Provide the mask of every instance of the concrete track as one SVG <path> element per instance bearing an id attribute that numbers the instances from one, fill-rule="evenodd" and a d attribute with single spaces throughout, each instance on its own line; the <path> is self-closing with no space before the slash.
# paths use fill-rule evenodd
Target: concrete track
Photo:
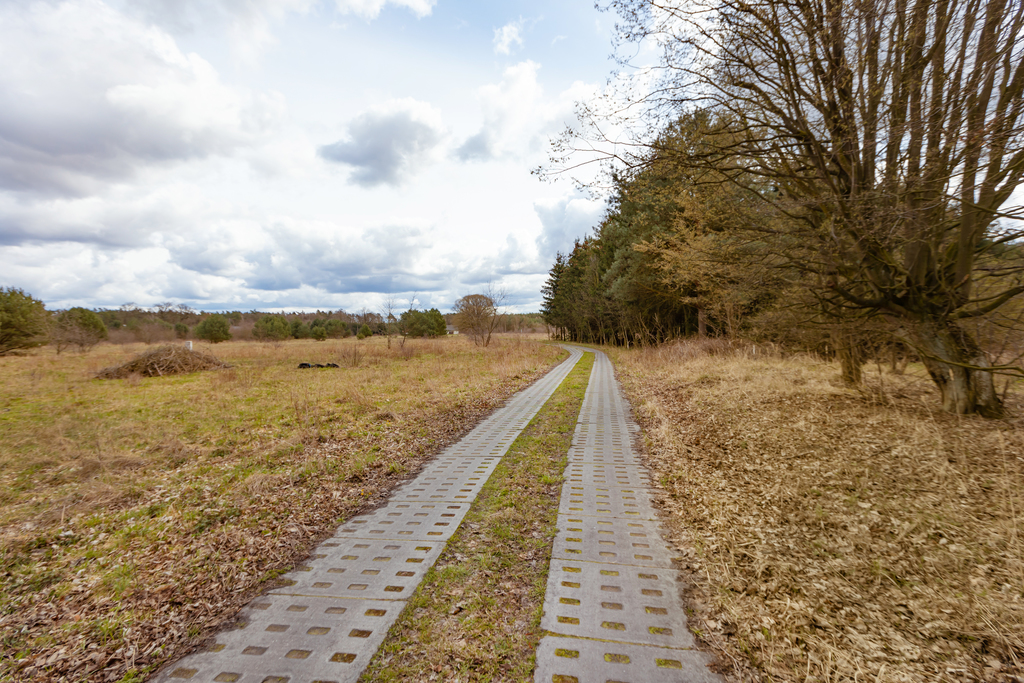
<path id="1" fill-rule="evenodd" d="M 316 548 L 308 562 L 282 577 L 288 584 L 253 600 L 239 615 L 244 628 L 220 631 L 212 648 L 189 655 L 166 669 L 153 680 L 163 683 L 269 683 L 356 682 L 427 571 L 432 566 L 500 459 L 583 355 L 581 349 L 570 349 L 570 357 L 533 385 L 518 394 L 459 441 L 436 457 L 417 477 L 395 491 L 388 503 L 372 512 L 354 517 L 339 528 L 333 537 Z"/>
<path id="2" fill-rule="evenodd" d="M 571 356 L 531 387 L 523 391 L 424 468 L 418 476 L 395 491 L 387 503 L 376 510 L 350 519 L 314 551 L 308 562 L 282 577 L 287 584 L 252 601 L 238 616 L 244 627 L 219 632 L 212 647 L 185 657 L 155 676 L 157 683 L 339 683 L 356 681 L 384 640 L 386 634 L 459 525 L 502 456 L 583 355 L 582 348 L 567 346 Z M 538 683 L 641 683 L 722 681 L 707 669 L 708 657 L 695 649 L 679 594 L 678 575 L 672 564 L 674 553 L 661 537 L 661 526 L 652 504 L 649 474 L 631 445 L 632 435 L 637 431 L 606 355 L 598 351 L 566 467 L 541 626 L 546 634 L 539 643 L 534 680 Z"/>
<path id="3" fill-rule="evenodd" d="M 705 666 L 712 660 L 695 648 L 679 593 L 679 576 L 672 563 L 674 552 L 661 537 L 661 526 L 652 503 L 649 473 L 632 447 L 631 436 L 637 432 L 607 356 L 598 351 L 569 455 L 559 507 L 558 530 L 554 544 L 541 626 L 548 633 L 538 645 L 535 683 L 603 683 L 614 681 L 640 683 L 721 681 Z"/>

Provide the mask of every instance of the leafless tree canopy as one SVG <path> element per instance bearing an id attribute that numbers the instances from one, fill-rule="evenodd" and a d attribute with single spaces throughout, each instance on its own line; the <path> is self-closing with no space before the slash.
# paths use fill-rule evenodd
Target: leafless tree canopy
<path id="1" fill-rule="evenodd" d="M 789 219 L 779 238 L 791 265 L 810 275 L 834 310 L 867 312 L 885 317 L 895 334 L 916 348 L 942 392 L 944 407 L 953 412 L 998 415 L 1002 410 L 991 379 L 993 371 L 1015 371 L 984 354 L 965 322 L 991 313 L 1024 292 L 1020 253 L 1022 207 L 1007 206 L 1024 173 L 1024 2 L 1004 0 L 715 0 L 613 0 L 610 7 L 620 14 L 619 39 L 624 43 L 656 42 L 663 50 L 653 87 L 635 106 L 652 126 L 647 135 L 684 112 L 699 109 L 715 112 L 720 143 L 687 161 L 724 177 L 760 177 L 761 184 L 742 183 L 758 200 L 770 202 Z M 576 149 L 600 146 L 603 135 L 599 118 L 570 135 Z M 615 154 L 629 164 L 642 161 L 646 154 Z"/>
<path id="2" fill-rule="evenodd" d="M 494 292 L 492 288 L 488 288 L 488 294 L 473 294 L 465 296 L 456 301 L 453 307 L 455 315 L 455 322 L 461 333 L 470 335 L 476 345 L 488 346 L 501 318 L 501 309 L 504 299 L 504 292 Z"/>

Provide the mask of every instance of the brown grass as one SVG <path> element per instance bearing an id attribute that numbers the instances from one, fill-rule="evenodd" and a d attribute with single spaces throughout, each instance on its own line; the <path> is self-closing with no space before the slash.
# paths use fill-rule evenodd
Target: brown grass
<path id="1" fill-rule="evenodd" d="M 550 366 L 562 351 L 518 338 L 504 338 L 485 350 L 459 339 L 419 340 L 388 349 L 384 339 L 216 345 L 216 353 L 234 367 L 205 373 L 107 381 L 92 379 L 99 369 L 128 360 L 142 348 L 101 345 L 90 355 L 60 355 L 45 349 L 20 357 L 0 359 L 0 618 L 0 681 L 130 681 L 191 648 L 271 579 L 300 560 L 318 538 L 333 531 L 339 520 L 381 499 L 405 475 Z M 340 368 L 297 370 L 298 362 L 337 362 Z"/>
<path id="2" fill-rule="evenodd" d="M 1009 396 L 1011 420 L 997 421 L 941 414 L 937 394 L 918 367 L 899 377 L 875 367 L 861 392 L 842 387 L 837 366 L 803 357 L 782 358 L 747 345 L 723 346 L 682 345 L 637 351 L 611 351 L 646 434 L 650 461 L 666 490 L 665 501 L 692 579 L 693 628 L 747 679 L 779 681 L 1012 681 L 1024 679 L 1024 426 L 1019 397 Z"/>

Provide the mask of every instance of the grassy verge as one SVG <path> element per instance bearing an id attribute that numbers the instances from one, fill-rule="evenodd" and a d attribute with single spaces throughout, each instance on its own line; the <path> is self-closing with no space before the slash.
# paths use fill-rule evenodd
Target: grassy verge
<path id="1" fill-rule="evenodd" d="M 753 356 L 751 348 L 692 343 L 638 351 L 609 350 L 646 434 L 649 462 L 664 486 L 679 545 L 695 549 L 687 559 L 695 613 L 690 624 L 723 656 L 758 679 L 778 681 L 1016 681 L 1024 679 L 1024 423 L 1019 395 L 1009 397 L 1010 420 L 996 421 L 941 413 L 936 392 L 921 368 L 910 367 L 903 376 L 872 367 L 862 392 L 842 387 L 837 366 L 810 358 Z"/>
<path id="2" fill-rule="evenodd" d="M 124 360 L 146 347 L 100 346 L 90 355 L 56 354 L 46 348 L 25 356 L 0 358 L 0 622 L 0 681 L 129 681 L 188 649 L 275 576 L 302 558 L 310 546 L 343 518 L 379 499 L 426 457 L 457 438 L 483 416 L 549 368 L 563 351 L 537 343 L 502 337 L 485 350 L 457 337 L 387 346 L 384 339 L 269 344 L 230 342 L 209 349 L 234 367 L 195 375 L 103 381 L 92 379 L 98 369 Z M 339 363 L 338 369 L 296 370 L 300 361 Z"/>
<path id="3" fill-rule="evenodd" d="M 595 356 L 588 352 L 511 447 L 486 484 L 460 528 L 427 576 L 361 680 L 366 681 L 526 681 L 532 677 L 552 542 L 555 532 L 561 483 L 568 451 Z"/>

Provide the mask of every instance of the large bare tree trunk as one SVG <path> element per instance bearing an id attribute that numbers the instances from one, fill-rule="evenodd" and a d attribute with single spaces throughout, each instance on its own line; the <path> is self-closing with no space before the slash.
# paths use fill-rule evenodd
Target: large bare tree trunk
<path id="1" fill-rule="evenodd" d="M 926 319 L 909 328 L 910 340 L 917 349 L 931 377 L 941 392 L 943 409 L 954 414 L 979 414 L 993 419 L 1004 415 L 1004 409 L 995 389 L 993 372 L 983 369 L 989 367 L 989 362 L 973 338 L 961 328 L 952 323 L 938 324 Z"/>
<path id="2" fill-rule="evenodd" d="M 850 386 L 859 386 L 862 381 L 862 367 L 864 360 L 864 354 L 853 335 L 842 324 L 834 325 L 831 333 L 832 341 L 841 369 L 841 376 L 844 383 Z"/>

